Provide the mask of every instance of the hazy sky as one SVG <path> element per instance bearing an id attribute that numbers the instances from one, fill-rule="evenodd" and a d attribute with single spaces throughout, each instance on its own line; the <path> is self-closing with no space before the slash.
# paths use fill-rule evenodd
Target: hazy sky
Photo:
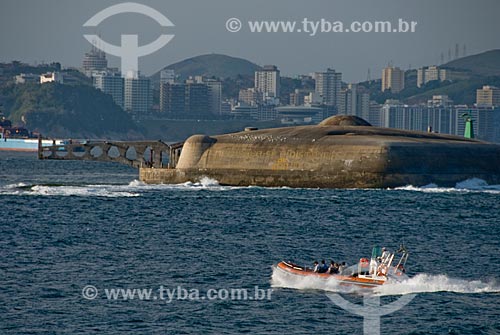
<path id="1" fill-rule="evenodd" d="M 323 70 L 330 67 L 342 72 L 344 81 L 365 81 L 369 67 L 373 78 L 379 78 L 381 70 L 391 59 L 395 65 L 405 68 L 439 63 L 442 52 L 448 60 L 448 48 L 452 49 L 454 55 L 455 43 L 459 43 L 462 55 L 462 45 L 466 43 L 468 55 L 500 47 L 499 0 L 341 0 L 256 0 L 252 1 L 224 0 L 135 1 L 155 8 L 171 20 L 176 26 L 171 28 L 161 28 L 155 21 L 140 14 L 122 14 L 107 19 L 101 23 L 98 29 L 82 27 L 83 23 L 105 7 L 125 1 L 81 0 L 0 0 L 0 62 L 16 60 L 32 63 L 59 61 L 64 66 L 81 66 L 83 54 L 90 49 L 90 44 L 83 38 L 83 34 L 100 32 L 102 39 L 113 44 L 119 44 L 121 33 L 139 34 L 140 45 L 154 41 L 161 32 L 175 34 L 174 39 L 158 52 L 140 59 L 139 66 L 143 73 L 150 74 L 169 64 L 193 56 L 209 53 L 220 53 L 245 58 L 258 64 L 276 64 L 285 76 Z M 352 20 L 395 21 L 401 18 L 418 22 L 416 33 L 322 33 L 312 37 L 302 33 L 250 33 L 245 25 L 239 33 L 228 32 L 225 27 L 226 20 L 233 17 L 239 18 L 243 22 L 250 20 L 316 20 L 343 21 L 349 24 Z M 118 57 L 108 56 L 111 65 L 118 67 L 120 63 Z"/>

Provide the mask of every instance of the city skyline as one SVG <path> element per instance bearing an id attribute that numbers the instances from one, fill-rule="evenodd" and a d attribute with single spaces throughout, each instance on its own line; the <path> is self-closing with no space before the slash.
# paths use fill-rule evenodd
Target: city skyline
<path id="1" fill-rule="evenodd" d="M 295 1 L 287 2 L 288 7 L 278 3 L 265 3 L 265 7 L 243 3 L 236 9 L 226 1 L 219 0 L 209 3 L 197 3 L 201 15 L 192 12 L 192 5 L 176 1 L 165 2 L 155 1 L 139 2 L 157 9 L 171 19 L 176 26 L 166 30 L 175 34 L 175 39 L 157 53 L 140 59 L 139 66 L 144 74 L 149 75 L 172 63 L 201 54 L 219 53 L 247 59 L 259 65 L 278 64 L 283 76 L 291 76 L 318 71 L 329 67 L 343 73 L 346 82 L 357 82 L 366 80 L 369 68 L 373 78 L 378 78 L 383 68 L 391 63 L 405 70 L 430 65 L 438 65 L 450 57 L 455 58 L 456 44 L 460 46 L 459 55 L 463 54 L 463 44 L 467 49 L 467 56 L 487 50 L 500 48 L 494 33 L 500 26 L 494 15 L 500 7 L 497 2 L 488 0 L 479 1 L 483 6 L 464 1 L 444 1 L 402 5 L 399 1 L 387 0 L 377 8 L 372 4 L 359 5 L 361 1 L 328 3 L 321 1 L 306 4 Z M 29 63 L 59 61 L 66 67 L 81 67 L 82 54 L 90 49 L 90 45 L 82 36 L 90 31 L 81 25 L 97 12 L 120 1 L 87 1 L 83 4 L 53 0 L 36 1 L 23 0 L 1 4 L 0 27 L 3 32 L 15 32 L 15 34 L 4 33 L 0 36 L 1 62 L 17 60 Z M 333 33 L 314 36 L 290 33 L 251 33 L 247 31 L 236 33 L 228 32 L 223 25 L 229 17 L 239 17 L 243 20 L 263 20 L 271 18 L 287 20 L 300 20 L 304 17 L 315 19 L 325 18 L 333 20 L 393 20 L 399 17 L 418 22 L 416 33 L 357 33 Z M 108 43 L 117 43 L 121 34 L 140 31 L 142 44 L 155 39 L 163 31 L 149 18 L 136 14 L 123 14 L 105 21 L 98 31 Z M 119 67 L 119 58 L 108 55 L 110 66 Z"/>

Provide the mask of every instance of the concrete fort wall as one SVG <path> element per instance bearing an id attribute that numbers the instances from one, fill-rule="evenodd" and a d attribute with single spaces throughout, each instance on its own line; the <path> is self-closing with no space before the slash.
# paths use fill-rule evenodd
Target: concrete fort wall
<path id="1" fill-rule="evenodd" d="M 283 128 L 230 134 L 211 137 L 202 135 L 191 136 L 185 143 L 176 169 L 141 169 L 140 179 L 148 183 L 180 183 L 188 181 L 195 182 L 206 176 L 217 180 L 224 185 L 243 185 L 336 188 L 356 188 L 393 187 L 411 184 L 416 186 L 434 183 L 445 186 L 474 177 L 483 179 L 491 183 L 500 183 L 500 146 L 483 142 L 448 136 L 368 127 L 311 126 Z"/>

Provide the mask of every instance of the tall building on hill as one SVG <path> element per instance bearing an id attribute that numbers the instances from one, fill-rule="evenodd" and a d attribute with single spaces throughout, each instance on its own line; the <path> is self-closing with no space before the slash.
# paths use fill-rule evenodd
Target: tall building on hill
<path id="1" fill-rule="evenodd" d="M 319 72 L 315 73 L 315 90 L 322 100 L 323 104 L 330 106 L 336 106 L 338 109 L 341 104 L 342 99 L 341 96 L 341 91 L 342 73 L 341 73 L 329 68 L 326 72 Z"/>
<path id="2" fill-rule="evenodd" d="M 267 65 L 263 67 L 263 69 L 255 72 L 255 79 L 254 84 L 255 90 L 262 93 L 266 97 L 275 97 L 279 98 L 280 94 L 280 72 L 276 66 L 272 65 Z"/>
<path id="3" fill-rule="evenodd" d="M 491 107 L 494 106 L 500 106 L 500 88 L 499 88 L 492 86 L 483 86 L 483 88 L 481 89 L 477 89 L 476 94 L 476 102 L 477 106 Z"/>
<path id="4" fill-rule="evenodd" d="M 83 73 L 90 78 L 95 71 L 106 71 L 108 64 L 105 53 L 94 46 L 92 46 L 91 50 L 85 54 L 83 61 L 82 67 Z"/>
<path id="5" fill-rule="evenodd" d="M 382 87 L 381 89 L 383 93 L 387 90 L 391 90 L 392 93 L 398 93 L 405 88 L 405 71 L 400 69 L 399 67 L 394 67 L 390 66 L 383 69 L 382 74 Z"/>
<path id="6" fill-rule="evenodd" d="M 417 87 L 420 87 L 432 81 L 444 81 L 449 80 L 449 81 L 457 79 L 464 79 L 464 74 L 461 75 L 457 72 L 452 71 L 448 69 L 443 69 L 436 66 L 431 66 L 427 67 L 422 67 L 417 70 Z"/>
<path id="7" fill-rule="evenodd" d="M 94 87 L 98 89 L 107 94 L 111 95 L 115 103 L 123 109 L 124 107 L 124 78 L 117 73 L 100 72 L 102 73 L 95 73 L 93 77 L 93 83 Z"/>

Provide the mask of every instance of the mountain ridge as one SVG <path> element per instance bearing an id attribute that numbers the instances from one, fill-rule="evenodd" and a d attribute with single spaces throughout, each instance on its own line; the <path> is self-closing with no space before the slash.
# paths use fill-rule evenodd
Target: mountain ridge
<path id="1" fill-rule="evenodd" d="M 255 71 L 262 68 L 260 66 L 245 59 L 226 55 L 212 53 L 214 54 L 205 54 L 191 57 L 169 65 L 162 69 L 171 69 L 175 71 L 175 75 L 178 76 L 180 80 L 184 80 L 191 76 L 197 76 L 214 77 L 222 79 L 229 78 L 236 78 L 239 76 L 253 76 Z M 160 71 L 159 71 L 150 77 L 154 83 L 158 83 L 160 79 Z"/>

